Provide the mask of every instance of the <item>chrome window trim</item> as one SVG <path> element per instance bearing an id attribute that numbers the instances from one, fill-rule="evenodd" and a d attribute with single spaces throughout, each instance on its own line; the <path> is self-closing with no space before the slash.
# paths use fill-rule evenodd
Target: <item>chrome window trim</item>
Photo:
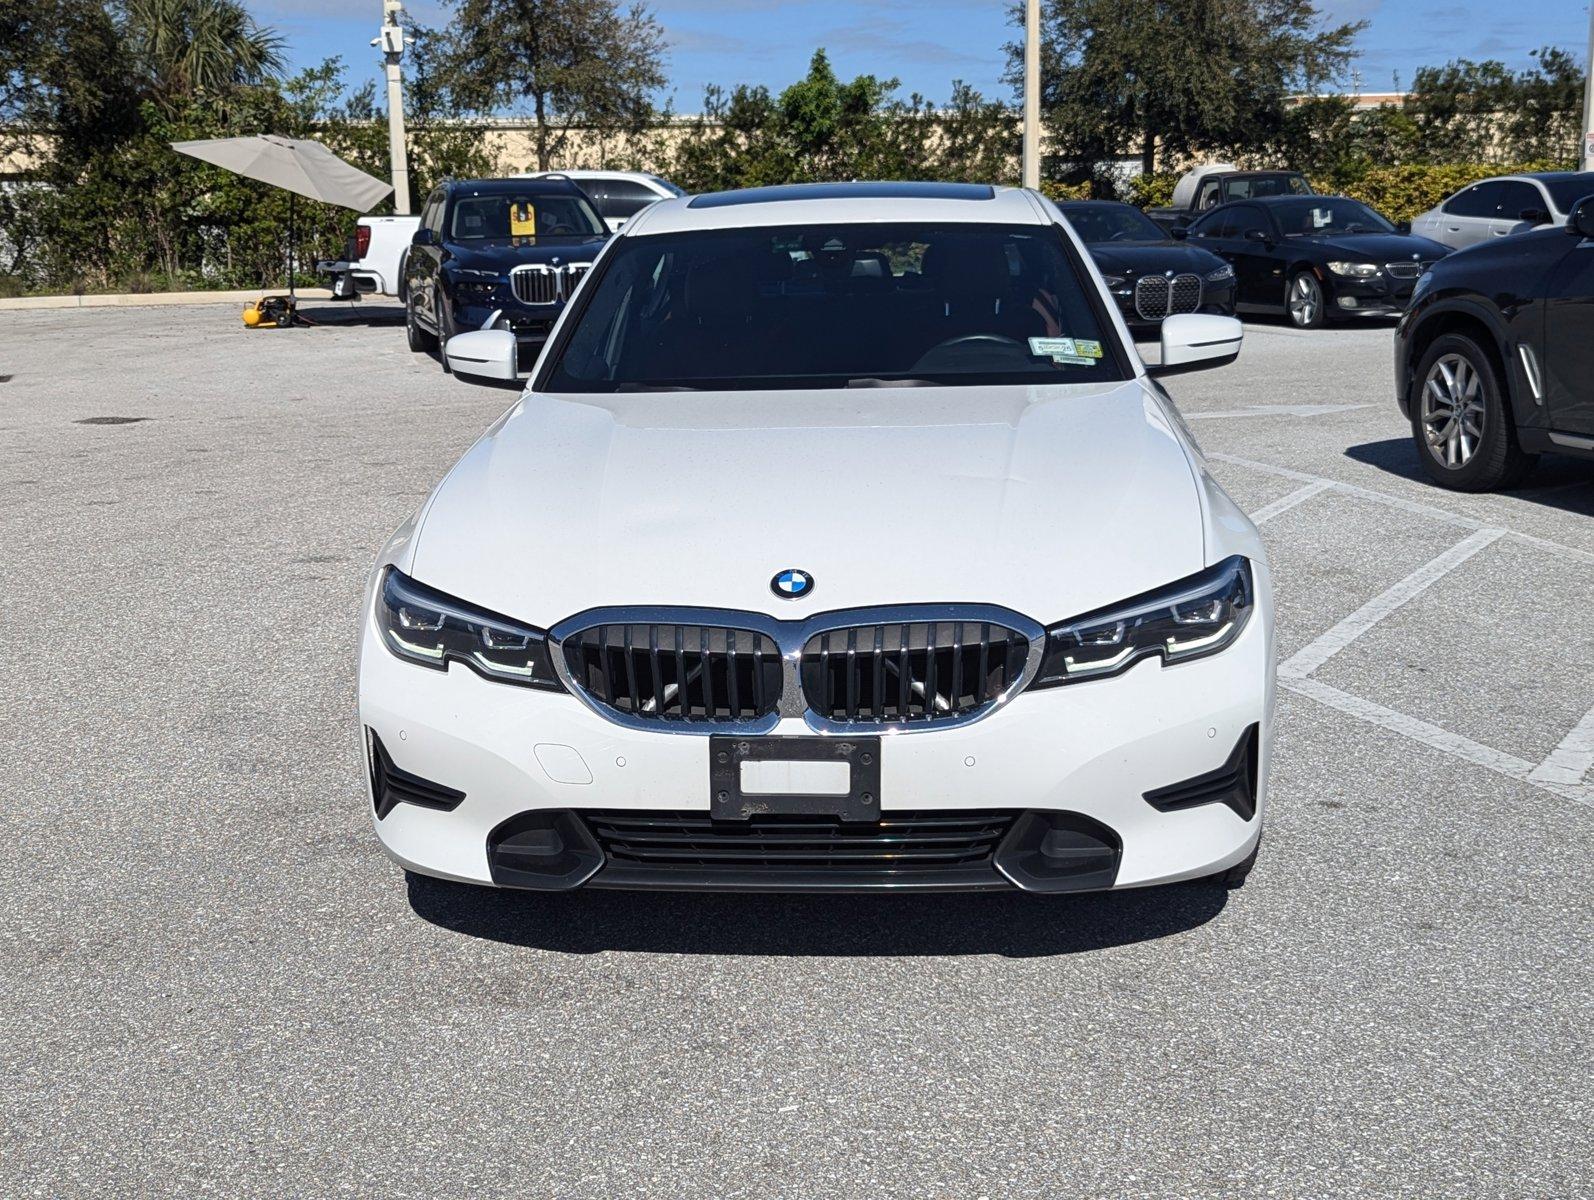
<path id="1" fill-rule="evenodd" d="M 890 605 L 833 610 L 787 620 L 756 611 L 682 606 L 617 606 L 588 609 L 556 623 L 548 631 L 554 670 L 567 690 L 603 719 L 633 730 L 703 737 L 714 734 L 762 735 L 774 731 L 784 719 L 800 718 L 813 733 L 843 736 L 921 734 L 956 728 L 984 719 L 1027 688 L 1038 673 L 1045 653 L 1046 627 L 1028 617 L 1000 606 L 971 603 Z M 835 721 L 810 711 L 803 695 L 800 670 L 802 649 L 814 635 L 859 626 L 933 622 L 1002 624 L 1028 638 L 1029 651 L 1017 681 L 982 706 L 959 715 L 911 723 Z M 692 625 L 752 631 L 772 638 L 781 654 L 782 690 L 777 712 L 753 721 L 668 721 L 618 712 L 601 703 L 573 680 L 566 663 L 562 644 L 569 637 L 595 625 Z"/>

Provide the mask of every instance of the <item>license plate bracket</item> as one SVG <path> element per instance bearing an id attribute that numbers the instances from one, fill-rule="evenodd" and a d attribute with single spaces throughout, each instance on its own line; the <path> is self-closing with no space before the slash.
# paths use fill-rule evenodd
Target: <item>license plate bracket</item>
<path id="1" fill-rule="evenodd" d="M 876 821 L 880 814 L 880 737 L 741 737 L 730 735 L 710 736 L 710 818 L 717 820 L 749 820 L 756 815 L 832 815 L 849 822 Z M 849 768 L 847 792 L 744 792 L 742 765 L 749 762 L 844 763 Z"/>

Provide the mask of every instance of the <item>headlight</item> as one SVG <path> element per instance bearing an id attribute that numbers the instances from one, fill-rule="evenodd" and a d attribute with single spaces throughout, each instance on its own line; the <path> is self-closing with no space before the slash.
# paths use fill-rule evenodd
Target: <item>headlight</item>
<path id="1" fill-rule="evenodd" d="M 1236 277 L 1233 267 L 1227 263 L 1205 275 L 1206 282 L 1216 283 L 1228 281 Z"/>
<path id="2" fill-rule="evenodd" d="M 1328 270 L 1337 275 L 1350 278 L 1363 279 L 1369 279 L 1378 276 L 1381 267 L 1373 263 L 1336 261 L 1327 263 Z"/>
<path id="3" fill-rule="evenodd" d="M 1103 273 L 1103 281 L 1110 290 L 1115 290 L 1123 287 L 1128 283 L 1128 279 L 1125 275 Z"/>
<path id="4" fill-rule="evenodd" d="M 1048 687 L 1118 674 L 1143 658 L 1159 654 L 1170 665 L 1219 652 L 1231 644 L 1243 630 L 1255 605 L 1251 566 L 1244 556 L 1233 556 L 1197 574 L 1147 594 L 1048 629 L 1045 653 L 1034 687 Z"/>
<path id="5" fill-rule="evenodd" d="M 449 661 L 457 661 L 491 680 L 554 691 L 565 691 L 554 672 L 546 632 L 471 606 L 423 585 L 390 567 L 383 576 L 376 607 L 377 621 L 388 649 L 400 658 L 438 670 L 446 670 Z"/>
<path id="6" fill-rule="evenodd" d="M 468 280 L 477 280 L 498 283 L 507 282 L 507 276 L 499 272 L 464 268 L 454 268 L 452 273 L 457 277 Z"/>

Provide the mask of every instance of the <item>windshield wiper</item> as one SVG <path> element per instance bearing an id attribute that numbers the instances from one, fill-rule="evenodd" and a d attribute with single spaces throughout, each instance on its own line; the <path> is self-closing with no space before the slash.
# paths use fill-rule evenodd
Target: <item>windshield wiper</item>
<path id="1" fill-rule="evenodd" d="M 641 382 L 627 382 L 616 383 L 615 390 L 619 392 L 683 392 L 700 390 L 694 386 L 671 384 L 656 384 Z"/>
<path id="2" fill-rule="evenodd" d="M 847 380 L 846 387 L 853 388 L 921 387 L 948 386 L 942 381 L 917 378 L 854 377 Z"/>

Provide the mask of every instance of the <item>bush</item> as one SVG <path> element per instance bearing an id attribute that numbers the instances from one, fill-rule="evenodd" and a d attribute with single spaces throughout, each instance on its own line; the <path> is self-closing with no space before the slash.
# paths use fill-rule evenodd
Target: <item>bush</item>
<path id="1" fill-rule="evenodd" d="M 1093 198 L 1093 185 L 1091 181 L 1071 184 L 1052 181 L 1042 181 L 1039 189 L 1043 195 L 1055 202 L 1071 200 L 1084 200 Z"/>
<path id="2" fill-rule="evenodd" d="M 1133 177 L 1128 182 L 1128 201 L 1141 209 L 1171 206 L 1173 191 L 1180 173 L 1165 172 Z"/>

